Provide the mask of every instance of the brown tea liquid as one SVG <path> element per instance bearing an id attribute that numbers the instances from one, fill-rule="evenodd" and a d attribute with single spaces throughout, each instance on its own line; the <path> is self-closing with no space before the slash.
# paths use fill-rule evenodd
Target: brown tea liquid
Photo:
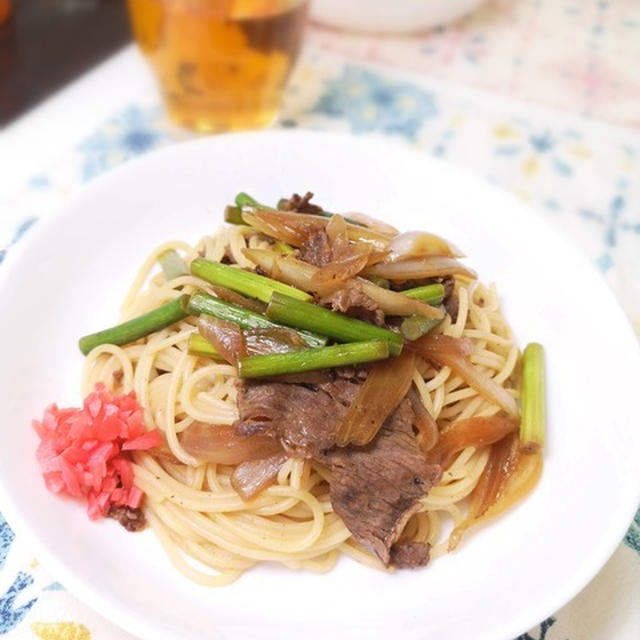
<path id="1" fill-rule="evenodd" d="M 277 114 L 285 84 L 299 52 L 308 3 L 298 0 L 127 0 L 134 34 L 142 50 L 155 69 L 171 118 L 179 124 L 203 132 L 256 128 L 269 124 Z"/>

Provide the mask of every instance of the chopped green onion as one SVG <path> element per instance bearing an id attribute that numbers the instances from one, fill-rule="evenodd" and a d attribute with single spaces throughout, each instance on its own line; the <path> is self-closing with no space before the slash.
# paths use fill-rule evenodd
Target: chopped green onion
<path id="1" fill-rule="evenodd" d="M 437 283 L 418 287 L 402 291 L 400 292 L 412 298 L 421 300 L 433 305 L 437 305 L 441 304 L 444 298 L 444 285 Z"/>
<path id="2" fill-rule="evenodd" d="M 279 281 L 231 266 L 198 258 L 191 262 L 191 273 L 215 285 L 219 285 L 264 302 L 268 302 L 274 292 L 279 292 L 294 298 L 302 300 L 310 300 L 311 296 L 307 293 Z"/>
<path id="3" fill-rule="evenodd" d="M 291 246 L 284 242 L 279 240 L 274 243 L 273 250 L 284 256 L 289 256 L 294 254 L 294 250 Z"/>
<path id="4" fill-rule="evenodd" d="M 259 329 L 280 328 L 281 326 L 262 315 L 240 306 L 203 293 L 198 293 L 193 295 L 189 301 L 187 308 L 190 314 L 195 315 L 206 314 L 238 325 L 243 329 Z M 305 331 L 299 331 L 300 336 L 309 347 L 318 347 L 326 344 L 328 338 Z"/>
<path id="5" fill-rule="evenodd" d="M 285 353 L 249 356 L 238 361 L 238 375 L 243 378 L 251 378 L 295 373 L 351 365 L 385 359 L 389 357 L 389 343 L 383 340 L 364 341 Z"/>
<path id="6" fill-rule="evenodd" d="M 377 286 L 385 289 L 389 289 L 390 287 L 390 281 L 384 278 L 383 278 L 376 276 L 369 276 L 368 280 Z"/>
<path id="7" fill-rule="evenodd" d="M 189 338 L 188 343 L 188 350 L 190 354 L 210 358 L 216 360 L 224 361 L 224 359 L 214 346 L 199 333 L 192 333 Z"/>
<path id="8" fill-rule="evenodd" d="M 242 212 L 241 208 L 236 206 L 229 205 L 225 207 L 224 218 L 225 221 L 231 224 L 239 225 L 243 225 L 245 224 L 242 218 Z"/>
<path id="9" fill-rule="evenodd" d="M 188 269 L 183 259 L 178 252 L 172 249 L 169 249 L 158 255 L 158 261 L 160 264 L 166 280 L 168 281 L 181 276 L 186 275 L 189 273 Z"/>
<path id="10" fill-rule="evenodd" d="M 400 326 L 400 331 L 404 338 L 410 341 L 413 341 L 418 339 L 429 332 L 436 326 L 443 321 L 440 319 L 427 318 L 417 315 L 413 315 L 404 318 Z"/>
<path id="11" fill-rule="evenodd" d="M 183 295 L 178 298 L 166 303 L 155 309 L 121 324 L 83 337 L 79 341 L 79 347 L 82 353 L 86 355 L 97 346 L 104 344 L 124 345 L 135 341 L 149 334 L 171 325 L 187 316 L 187 304 L 189 300 L 189 295 Z"/>
<path id="12" fill-rule="evenodd" d="M 236 195 L 235 200 L 235 204 L 241 209 L 245 207 L 255 208 L 265 210 L 273 211 L 275 210 L 271 207 L 264 205 L 256 200 L 251 196 L 245 192 L 241 192 Z"/>
<path id="13" fill-rule="evenodd" d="M 520 441 L 523 450 L 530 453 L 536 452 L 544 445 L 545 427 L 545 359 L 543 346 L 537 343 L 531 343 L 525 348 L 522 363 L 522 383 Z"/>
<path id="14" fill-rule="evenodd" d="M 311 303 L 299 301 L 276 292 L 272 296 L 267 309 L 267 316 L 274 321 L 298 329 L 304 329 L 316 332 L 342 342 L 357 342 L 365 340 L 386 340 L 389 344 L 389 350 L 392 355 L 397 355 L 402 351 L 403 339 L 401 335 L 388 329 L 376 326 L 360 320 L 332 311 Z"/>

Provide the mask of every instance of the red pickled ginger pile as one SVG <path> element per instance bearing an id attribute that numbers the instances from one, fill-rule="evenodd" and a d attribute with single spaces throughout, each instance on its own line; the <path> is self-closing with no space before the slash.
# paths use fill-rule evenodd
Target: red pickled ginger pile
<path id="1" fill-rule="evenodd" d="M 58 408 L 54 403 L 45 410 L 42 421 L 33 420 L 32 424 L 41 439 L 36 455 L 41 467 L 47 488 L 56 494 L 63 494 L 87 500 L 90 519 L 97 519 L 108 514 L 112 506 L 139 507 L 144 493 L 135 485 L 132 465 L 123 452 L 149 449 L 163 444 L 163 438 L 158 429 L 147 431 L 144 426 L 142 410 L 133 392 L 119 395 L 109 392 L 103 384 L 97 384 L 94 392 L 90 393 L 84 401 L 82 408 Z"/>

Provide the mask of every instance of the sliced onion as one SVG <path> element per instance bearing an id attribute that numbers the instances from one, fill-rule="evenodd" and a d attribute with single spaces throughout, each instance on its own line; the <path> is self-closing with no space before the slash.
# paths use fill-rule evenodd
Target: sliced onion
<path id="1" fill-rule="evenodd" d="M 306 214 L 295 217 L 291 214 L 274 211 L 258 210 L 251 212 L 243 212 L 242 217 L 247 224 L 269 236 L 294 246 L 301 246 L 312 233 L 324 228 L 325 224 L 315 221 L 312 216 Z"/>
<path id="2" fill-rule="evenodd" d="M 319 268 L 312 278 L 313 283 L 321 287 L 330 283 L 343 282 L 355 276 L 367 266 L 372 249 L 371 245 L 359 242 L 351 243 L 348 236 L 346 223 L 340 215 L 333 215 L 326 226 L 326 232 L 331 252 L 331 262 Z"/>
<path id="3" fill-rule="evenodd" d="M 331 283 L 342 283 L 358 274 L 367 266 L 370 251 L 360 252 L 354 249 L 354 253 L 332 261 L 319 269 L 313 277 L 313 283 L 319 287 L 323 287 Z"/>
<path id="4" fill-rule="evenodd" d="M 519 416 L 518 406 L 514 398 L 502 387 L 486 374 L 475 367 L 468 358 L 470 346 L 470 341 L 453 338 L 449 336 L 427 334 L 427 335 L 413 342 L 405 344 L 408 348 L 424 358 L 441 366 L 447 366 L 470 386 L 486 399 L 502 408 L 510 415 L 515 417 Z"/>
<path id="5" fill-rule="evenodd" d="M 287 455 L 283 453 L 279 453 L 267 458 L 243 462 L 236 467 L 231 476 L 231 484 L 235 491 L 245 500 L 249 500 L 274 482 L 281 467 L 287 459 Z"/>
<path id="6" fill-rule="evenodd" d="M 372 266 L 386 261 L 389 259 L 390 253 L 389 251 L 377 251 L 373 250 L 369 255 L 367 263 L 367 266 Z"/>
<path id="7" fill-rule="evenodd" d="M 404 352 L 397 358 L 374 364 L 370 367 L 368 375 L 342 420 L 338 428 L 336 440 L 338 446 L 345 446 L 351 444 L 362 446 L 370 442 L 376 435 L 387 418 L 398 406 L 407 393 L 411 385 L 415 366 L 415 356 L 409 352 Z"/>
<path id="8" fill-rule="evenodd" d="M 361 286 L 364 293 L 377 302 L 380 307 L 386 314 L 391 315 L 407 316 L 412 315 L 420 315 L 426 318 L 437 319 L 442 319 L 444 315 L 440 309 L 432 306 L 425 302 L 411 298 L 399 292 L 394 291 L 378 286 L 371 282 L 362 278 L 355 279 Z"/>
<path id="9" fill-rule="evenodd" d="M 253 355 L 257 354 L 280 353 L 288 352 L 306 348 L 308 347 L 298 332 L 284 327 L 273 327 L 262 329 L 250 329 L 243 331 L 245 340 L 247 353 Z"/>
<path id="10" fill-rule="evenodd" d="M 243 219 L 247 224 L 270 236 L 288 243 L 294 246 L 301 246 L 312 232 L 326 228 L 329 218 L 317 215 L 278 211 L 267 211 L 257 210 L 252 212 L 243 212 Z M 356 242 L 363 242 L 379 250 L 386 250 L 391 236 L 369 228 L 347 223 L 347 233 L 350 240 Z"/>
<path id="11" fill-rule="evenodd" d="M 293 258 L 283 256 L 273 251 L 262 249 L 250 249 L 248 248 L 243 250 L 244 255 L 252 262 L 257 265 L 265 272 L 273 278 L 292 285 L 305 291 L 314 291 L 314 286 L 312 279 L 318 269 L 314 266 Z"/>
<path id="12" fill-rule="evenodd" d="M 388 246 L 391 253 L 389 260 L 391 262 L 413 258 L 419 258 L 435 256 L 445 256 L 453 258 L 460 258 L 465 257 L 461 250 L 448 241 L 434 234 L 418 231 L 411 231 L 395 236 Z"/>
<path id="13" fill-rule="evenodd" d="M 244 336 L 240 328 L 235 324 L 203 314 L 201 314 L 198 319 L 197 323 L 200 334 L 211 343 L 226 361 L 236 367 L 238 359 L 247 356 L 247 350 Z"/>
<path id="14" fill-rule="evenodd" d="M 261 314 L 264 314 L 266 308 L 265 304 L 257 300 L 246 297 L 236 292 L 221 286 L 215 285 L 209 285 L 209 288 L 221 299 L 243 307 Z"/>
<path id="15" fill-rule="evenodd" d="M 457 421 L 440 431 L 438 442 L 429 452 L 428 461 L 432 464 L 437 464 L 446 469 L 452 463 L 456 454 L 465 448 L 472 446 L 477 447 L 495 443 L 503 439 L 508 434 L 517 431 L 518 421 L 510 417 L 492 416 L 490 417 L 474 417 Z"/>
<path id="16" fill-rule="evenodd" d="M 417 391 L 412 387 L 407 394 L 414 414 L 414 425 L 418 430 L 418 442 L 422 450 L 425 454 L 431 450 L 438 441 L 439 433 L 438 427 L 436 422 L 424 405 Z"/>
<path id="17" fill-rule="evenodd" d="M 473 351 L 473 343 L 468 338 L 458 338 L 442 334 L 431 334 L 407 345 L 412 349 L 419 353 L 423 357 L 429 359 L 433 356 L 435 358 L 439 356 L 460 356 L 465 357 L 470 355 Z"/>
<path id="18" fill-rule="evenodd" d="M 472 494 L 468 513 L 465 518 L 452 532 L 449 539 L 449 550 L 453 550 L 458 544 L 464 532 L 472 526 L 500 514 L 518 502 L 534 489 L 541 475 L 543 461 L 541 453 L 530 454 L 524 453 L 519 449 L 518 434 L 514 433 L 493 445 L 488 461 Z"/>
<path id="19" fill-rule="evenodd" d="M 343 284 L 347 286 L 348 282 L 320 286 L 312 280 L 319 268 L 290 257 L 284 257 L 272 251 L 259 249 L 244 249 L 243 253 L 248 259 L 274 278 L 303 290 L 316 293 L 320 295 L 327 295 L 340 289 Z M 407 297 L 401 293 L 382 288 L 369 281 L 362 278 L 353 279 L 364 293 L 377 302 L 379 306 L 386 314 L 404 316 L 417 314 L 429 318 L 439 319 L 443 318 L 443 312 L 439 309 L 419 300 Z"/>
<path id="20" fill-rule="evenodd" d="M 358 212 L 349 212 L 344 214 L 345 218 L 364 225 L 370 229 L 391 237 L 398 236 L 399 232 L 396 228 L 389 224 L 368 215 Z"/>
<path id="21" fill-rule="evenodd" d="M 235 434 L 233 426 L 224 426 L 210 425 L 199 422 L 195 422 L 182 432 L 180 440 L 182 446 L 189 454 L 202 461 L 227 465 L 235 465 L 247 461 L 260 459 L 283 452 L 277 441 L 267 436 L 259 435 L 245 437 Z"/>
<path id="22" fill-rule="evenodd" d="M 424 258 L 417 258 L 388 263 L 377 264 L 366 269 L 363 273 L 367 276 L 375 276 L 391 280 L 411 280 L 458 275 L 473 279 L 477 278 L 477 273 L 453 258 L 441 256 L 433 256 Z"/>

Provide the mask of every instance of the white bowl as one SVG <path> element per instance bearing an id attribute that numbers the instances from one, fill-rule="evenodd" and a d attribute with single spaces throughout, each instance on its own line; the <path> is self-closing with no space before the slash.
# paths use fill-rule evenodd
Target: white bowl
<path id="1" fill-rule="evenodd" d="M 212 137 L 170 147 L 125 164 L 89 185 L 57 215 L 42 222 L 9 253 L 0 270 L 0 503 L 3 513 L 41 561 L 70 590 L 110 620 L 149 640 L 236 640 L 389 640 L 400 637 L 404 640 L 510 640 L 554 612 L 586 585 L 620 543 L 640 498 L 640 430 L 636 421 L 640 355 L 636 337 L 609 289 L 585 258 L 525 205 L 482 180 L 432 158 L 383 142 L 318 133 L 273 131 Z M 114 521 L 90 522 L 82 506 L 47 493 L 35 457 L 37 438 L 29 423 L 54 399 L 62 406 L 79 403 L 82 362 L 76 339 L 90 327 L 105 326 L 117 317 L 119 304 L 142 260 L 153 247 L 174 237 L 194 241 L 220 224 L 225 203 L 242 188 L 269 202 L 295 190 L 311 189 L 329 210 L 361 210 L 379 216 L 403 229 L 426 229 L 445 236 L 463 248 L 485 282 L 495 281 L 520 344 L 537 339 L 546 346 L 548 368 L 548 430 L 544 473 L 534 492 L 509 513 L 467 536 L 456 552 L 437 559 L 427 569 L 383 574 L 344 558 L 334 570 L 322 576 L 265 564 L 250 571 L 233 585 L 215 590 L 192 584 L 174 569 L 151 531 L 130 535 Z"/>
<path id="2" fill-rule="evenodd" d="M 311 16 L 315 21 L 333 27 L 362 32 L 397 34 L 415 32 L 450 22 L 468 13 L 481 4 L 484 0 L 311 0 Z"/>

